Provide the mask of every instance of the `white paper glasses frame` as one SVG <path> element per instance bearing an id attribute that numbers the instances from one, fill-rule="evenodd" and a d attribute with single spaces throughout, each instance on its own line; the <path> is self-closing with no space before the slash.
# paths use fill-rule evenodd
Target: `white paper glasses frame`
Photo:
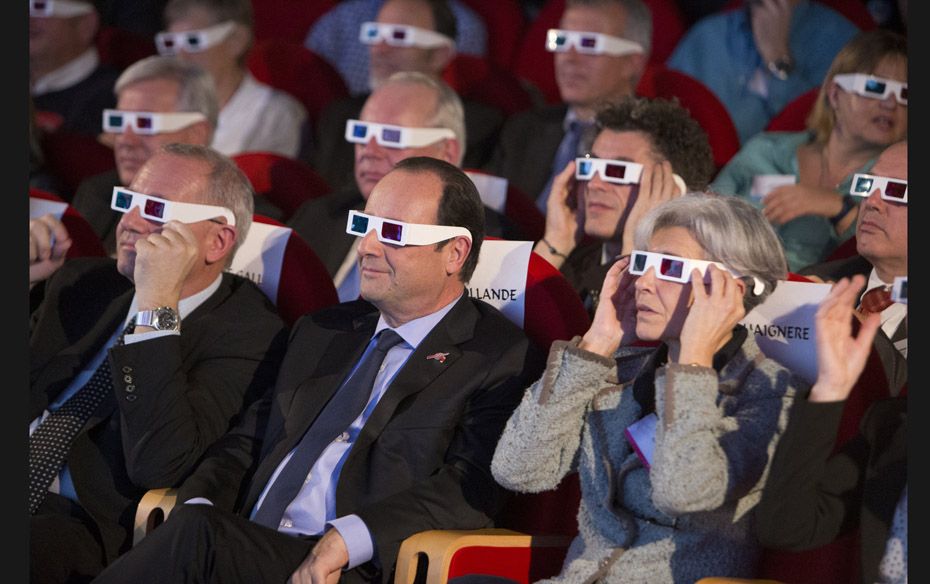
<path id="1" fill-rule="evenodd" d="M 895 277 L 893 283 L 891 293 L 891 299 L 895 302 L 907 305 L 908 301 L 908 276 L 902 276 L 900 277 Z"/>
<path id="2" fill-rule="evenodd" d="M 346 121 L 345 138 L 349 143 L 367 144 L 373 137 L 380 146 L 399 149 L 424 147 L 445 139 L 452 139 L 456 137 L 454 132 L 450 129 L 444 128 L 419 128 L 382 124 L 351 119 Z"/>
<path id="3" fill-rule="evenodd" d="M 708 266 L 714 265 L 737 278 L 742 277 L 728 268 L 723 264 L 719 262 L 700 260 L 653 252 L 634 250 L 631 254 L 628 269 L 631 275 L 642 276 L 652 267 L 657 278 L 678 283 L 688 283 L 691 279 L 691 272 L 697 268 L 706 281 Z M 764 290 L 764 284 L 756 278 L 752 277 L 754 283 L 752 293 L 758 297 Z"/>
<path id="4" fill-rule="evenodd" d="M 92 13 L 94 9 L 93 5 L 89 2 L 77 2 L 69 0 L 30 0 L 29 5 L 29 13 L 30 17 L 73 17 Z"/>
<path id="5" fill-rule="evenodd" d="M 201 52 L 220 43 L 234 30 L 236 23 L 232 21 L 225 21 L 206 28 L 179 32 L 172 32 L 164 31 L 156 34 L 155 41 L 159 55 L 170 56 L 177 54 L 180 49 L 190 53 Z"/>
<path id="6" fill-rule="evenodd" d="M 233 212 L 225 207 L 212 205 L 172 201 L 157 197 L 136 192 L 118 186 L 113 188 L 111 203 L 111 209 L 124 213 L 130 212 L 133 207 L 138 207 L 142 218 L 163 223 L 174 220 L 186 223 L 192 223 L 224 217 L 229 225 L 235 226 L 236 222 Z"/>
<path id="7" fill-rule="evenodd" d="M 348 234 L 363 238 L 369 231 L 374 230 L 380 242 L 399 246 L 414 245 L 420 246 L 438 243 L 456 237 L 462 236 L 472 240 L 471 233 L 465 227 L 410 223 L 382 218 L 353 210 L 349 212 L 346 230 Z"/>
<path id="8" fill-rule="evenodd" d="M 851 74 L 839 74 L 834 76 L 833 81 L 847 92 L 851 92 L 864 97 L 883 100 L 893 93 L 898 103 L 907 107 L 908 97 L 908 84 L 867 74 L 855 73 Z"/>
<path id="9" fill-rule="evenodd" d="M 856 196 L 867 197 L 878 188 L 881 198 L 885 200 L 898 203 L 907 204 L 908 200 L 907 191 L 908 185 L 906 180 L 892 178 L 875 175 L 860 173 L 856 173 L 853 177 L 851 184 L 849 193 Z"/>
<path id="10" fill-rule="evenodd" d="M 623 38 L 600 33 L 564 30 L 560 29 L 549 29 L 547 33 L 546 48 L 549 52 L 566 52 L 573 46 L 578 53 L 598 55 L 603 54 L 615 56 L 621 56 L 644 53 L 644 49 L 640 44 Z"/>
<path id="11" fill-rule="evenodd" d="M 206 116 L 199 112 L 141 112 L 112 109 L 104 109 L 103 114 L 103 131 L 113 133 L 123 133 L 127 126 L 131 126 L 135 134 L 152 135 L 177 131 L 187 127 L 197 122 L 206 121 Z"/>
<path id="12" fill-rule="evenodd" d="M 455 44 L 453 39 L 437 32 L 409 25 L 372 22 L 363 22 L 360 28 L 359 37 L 360 42 L 371 45 L 376 44 L 381 40 L 392 46 L 428 48 L 434 48 L 445 46 L 454 48 Z"/>
<path id="13" fill-rule="evenodd" d="M 632 162 L 598 158 L 588 156 L 575 158 L 575 178 L 579 180 L 593 180 L 595 173 L 599 173 L 602 180 L 610 183 L 624 185 L 639 184 L 643 168 L 642 164 Z"/>

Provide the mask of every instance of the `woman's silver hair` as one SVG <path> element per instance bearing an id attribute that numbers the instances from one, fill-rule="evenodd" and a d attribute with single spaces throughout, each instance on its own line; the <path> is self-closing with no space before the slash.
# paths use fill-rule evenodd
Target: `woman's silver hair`
<path id="1" fill-rule="evenodd" d="M 460 148 L 459 159 L 453 162 L 460 167 L 464 158 L 466 149 L 466 135 L 463 104 L 459 96 L 449 85 L 439 78 L 425 73 L 412 71 L 403 71 L 392 74 L 385 83 L 393 83 L 417 85 L 422 85 L 435 91 L 437 95 L 437 104 L 435 113 L 428 125 L 429 127 L 444 128 L 452 130 L 458 140 Z"/>
<path id="2" fill-rule="evenodd" d="M 115 94 L 119 96 L 120 92 L 128 86 L 139 82 L 155 79 L 167 79 L 175 81 L 179 87 L 176 112 L 200 112 L 206 117 L 210 127 L 210 134 L 208 142 L 212 141 L 212 135 L 218 123 L 219 107 L 214 83 L 210 74 L 196 64 L 182 61 L 174 57 L 155 55 L 137 61 L 127 68 L 118 78 L 114 87 Z"/>
<path id="3" fill-rule="evenodd" d="M 635 231 L 634 244 L 637 249 L 647 250 L 649 242 L 654 233 L 661 229 L 675 227 L 687 229 L 704 250 L 706 260 L 721 262 L 730 270 L 740 275 L 747 285 L 743 303 L 747 313 L 767 298 L 779 281 L 787 278 L 788 268 L 782 244 L 769 222 L 757 208 L 739 198 L 700 192 L 693 192 L 671 200 L 653 209 L 642 218 Z M 753 282 L 751 276 L 764 284 L 764 291 L 758 295 L 753 294 Z"/>
<path id="4" fill-rule="evenodd" d="M 201 203 L 225 207 L 231 210 L 235 216 L 237 236 L 234 250 L 227 258 L 227 267 L 241 244 L 245 239 L 251 226 L 254 210 L 254 191 L 248 178 L 230 158 L 206 146 L 177 143 L 163 145 L 161 151 L 175 156 L 203 161 L 211 167 L 208 177 L 208 187 L 201 201 Z"/>

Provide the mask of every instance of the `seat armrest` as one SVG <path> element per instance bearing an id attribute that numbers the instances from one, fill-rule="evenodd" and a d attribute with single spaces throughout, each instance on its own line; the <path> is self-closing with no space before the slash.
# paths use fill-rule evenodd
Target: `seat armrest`
<path id="1" fill-rule="evenodd" d="M 531 535 L 507 529 L 488 528 L 476 530 L 432 530 L 416 533 L 403 541 L 398 553 L 394 584 L 413 584 L 417 574 L 419 561 L 423 559 L 427 561 L 426 580 L 427 584 L 444 584 L 448 581 L 450 565 L 456 553 L 463 548 L 474 547 L 547 548 L 567 548 L 573 538 L 562 535 Z"/>
<path id="2" fill-rule="evenodd" d="M 165 520 L 176 503 L 177 495 L 177 489 L 169 488 L 162 488 L 148 490 L 138 504 L 135 517 L 133 535 L 133 546 L 137 545 L 142 538 Z"/>

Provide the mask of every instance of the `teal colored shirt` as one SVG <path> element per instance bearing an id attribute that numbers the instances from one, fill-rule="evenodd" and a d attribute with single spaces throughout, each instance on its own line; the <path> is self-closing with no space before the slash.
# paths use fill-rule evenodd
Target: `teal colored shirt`
<path id="1" fill-rule="evenodd" d="M 758 208 L 762 208 L 762 200 L 751 197 L 750 192 L 754 176 L 764 174 L 789 174 L 799 176 L 797 150 L 799 146 L 813 141 L 814 137 L 810 131 L 797 132 L 763 132 L 749 140 L 721 171 L 710 185 L 710 189 L 720 194 L 741 197 Z M 784 246 L 790 272 L 797 272 L 810 265 L 824 261 L 837 246 L 855 233 L 855 222 L 843 233 L 838 235 L 827 217 L 808 215 L 799 217 L 782 225 L 774 227 Z M 872 159 L 860 168 L 845 177 L 836 190 L 842 194 L 848 193 L 853 173 L 868 173 L 876 160 Z"/>

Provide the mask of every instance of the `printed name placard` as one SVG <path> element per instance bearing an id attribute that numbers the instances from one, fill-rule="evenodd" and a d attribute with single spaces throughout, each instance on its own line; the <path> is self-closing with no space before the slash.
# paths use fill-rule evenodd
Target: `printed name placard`
<path id="1" fill-rule="evenodd" d="M 34 219 L 46 214 L 51 213 L 60 221 L 67 208 L 67 203 L 58 201 L 54 201 L 33 197 L 29 197 L 30 210 L 30 219 Z"/>
<path id="2" fill-rule="evenodd" d="M 815 316 L 819 303 L 831 289 L 831 284 L 810 282 L 780 281 L 775 290 L 764 302 L 747 314 L 741 322 L 745 325 L 751 334 L 755 334 L 755 340 L 764 354 L 795 372 L 807 382 L 813 384 L 817 375 L 817 360 L 815 338 Z"/>
<path id="3" fill-rule="evenodd" d="M 475 185 L 482 201 L 484 205 L 504 215 L 507 195 L 508 180 L 506 178 L 480 172 L 468 171 L 466 173 Z"/>
<path id="4" fill-rule="evenodd" d="M 247 236 L 238 249 L 231 264 L 226 271 L 243 276 L 251 280 L 276 304 L 277 296 L 285 249 L 291 232 L 291 228 L 261 223 L 253 221 Z"/>
<path id="5" fill-rule="evenodd" d="M 466 293 L 471 297 L 482 300 L 498 308 L 510 320 L 522 328 L 524 323 L 527 270 L 533 241 L 485 240 L 482 245 L 478 263 L 470 282 L 466 286 Z"/>

